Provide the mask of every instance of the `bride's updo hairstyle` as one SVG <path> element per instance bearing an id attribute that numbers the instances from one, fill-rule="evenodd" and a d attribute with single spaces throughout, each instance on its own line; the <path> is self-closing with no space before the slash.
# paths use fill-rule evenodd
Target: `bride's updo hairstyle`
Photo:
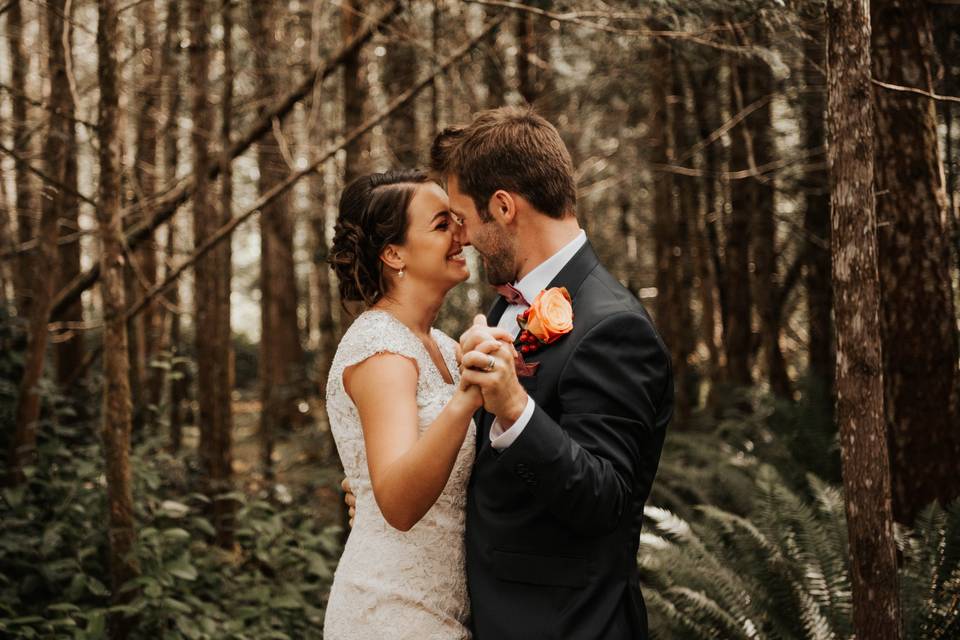
<path id="1" fill-rule="evenodd" d="M 374 304 L 386 293 L 388 286 L 380 256 L 384 248 L 390 244 L 403 244 L 409 224 L 407 210 L 418 185 L 428 182 L 428 176 L 419 170 L 394 170 L 383 173 L 373 173 L 359 177 L 348 185 L 341 196 L 329 262 L 337 276 L 342 301 L 361 301 L 368 306 Z"/>

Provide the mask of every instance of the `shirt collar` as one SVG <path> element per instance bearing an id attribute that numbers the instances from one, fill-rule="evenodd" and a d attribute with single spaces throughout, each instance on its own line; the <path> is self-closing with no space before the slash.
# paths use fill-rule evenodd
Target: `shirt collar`
<path id="1" fill-rule="evenodd" d="M 587 241 L 585 231 L 581 230 L 576 237 L 549 258 L 540 264 L 518 281 L 514 285 L 530 303 L 556 277 L 567 263 Z"/>

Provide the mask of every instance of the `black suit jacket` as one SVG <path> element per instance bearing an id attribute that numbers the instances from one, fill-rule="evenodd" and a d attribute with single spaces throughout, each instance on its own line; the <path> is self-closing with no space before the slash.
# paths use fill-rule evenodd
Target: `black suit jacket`
<path id="1" fill-rule="evenodd" d="M 608 639 L 641 639 L 647 637 L 646 611 L 639 587 L 636 561 L 644 502 L 650 494 L 673 404 L 673 382 L 669 354 L 641 303 L 601 266 L 589 242 L 568 262 L 549 287 L 565 286 L 571 294 L 574 313 L 573 331 L 526 358 L 540 364 L 535 376 L 519 380 L 536 403 L 536 411 L 519 437 L 503 452 L 491 448 L 489 434 L 493 416 L 481 410 L 477 415 L 477 456 L 468 491 L 466 532 L 467 570 L 474 633 L 477 640 L 541 639 L 583 640 Z M 507 305 L 501 297 L 488 315 L 488 322 L 495 326 Z"/>

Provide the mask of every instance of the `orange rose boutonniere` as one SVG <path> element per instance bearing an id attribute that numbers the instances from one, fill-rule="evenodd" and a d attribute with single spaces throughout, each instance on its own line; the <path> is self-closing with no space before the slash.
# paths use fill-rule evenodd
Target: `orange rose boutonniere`
<path id="1" fill-rule="evenodd" d="M 570 294 L 565 287 L 546 289 L 538 294 L 529 308 L 518 316 L 518 322 L 522 330 L 520 335 L 521 353 L 530 353 L 544 345 L 550 344 L 573 330 L 573 313 Z"/>

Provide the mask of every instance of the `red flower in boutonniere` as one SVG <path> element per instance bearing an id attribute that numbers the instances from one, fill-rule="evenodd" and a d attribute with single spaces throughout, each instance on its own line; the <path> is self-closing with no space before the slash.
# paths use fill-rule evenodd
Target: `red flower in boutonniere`
<path id="1" fill-rule="evenodd" d="M 573 330 L 573 313 L 570 294 L 565 287 L 555 287 L 540 292 L 534 300 L 530 307 L 518 316 L 517 320 L 522 330 L 519 336 L 521 354 L 532 353 L 544 345 L 550 344 Z"/>

